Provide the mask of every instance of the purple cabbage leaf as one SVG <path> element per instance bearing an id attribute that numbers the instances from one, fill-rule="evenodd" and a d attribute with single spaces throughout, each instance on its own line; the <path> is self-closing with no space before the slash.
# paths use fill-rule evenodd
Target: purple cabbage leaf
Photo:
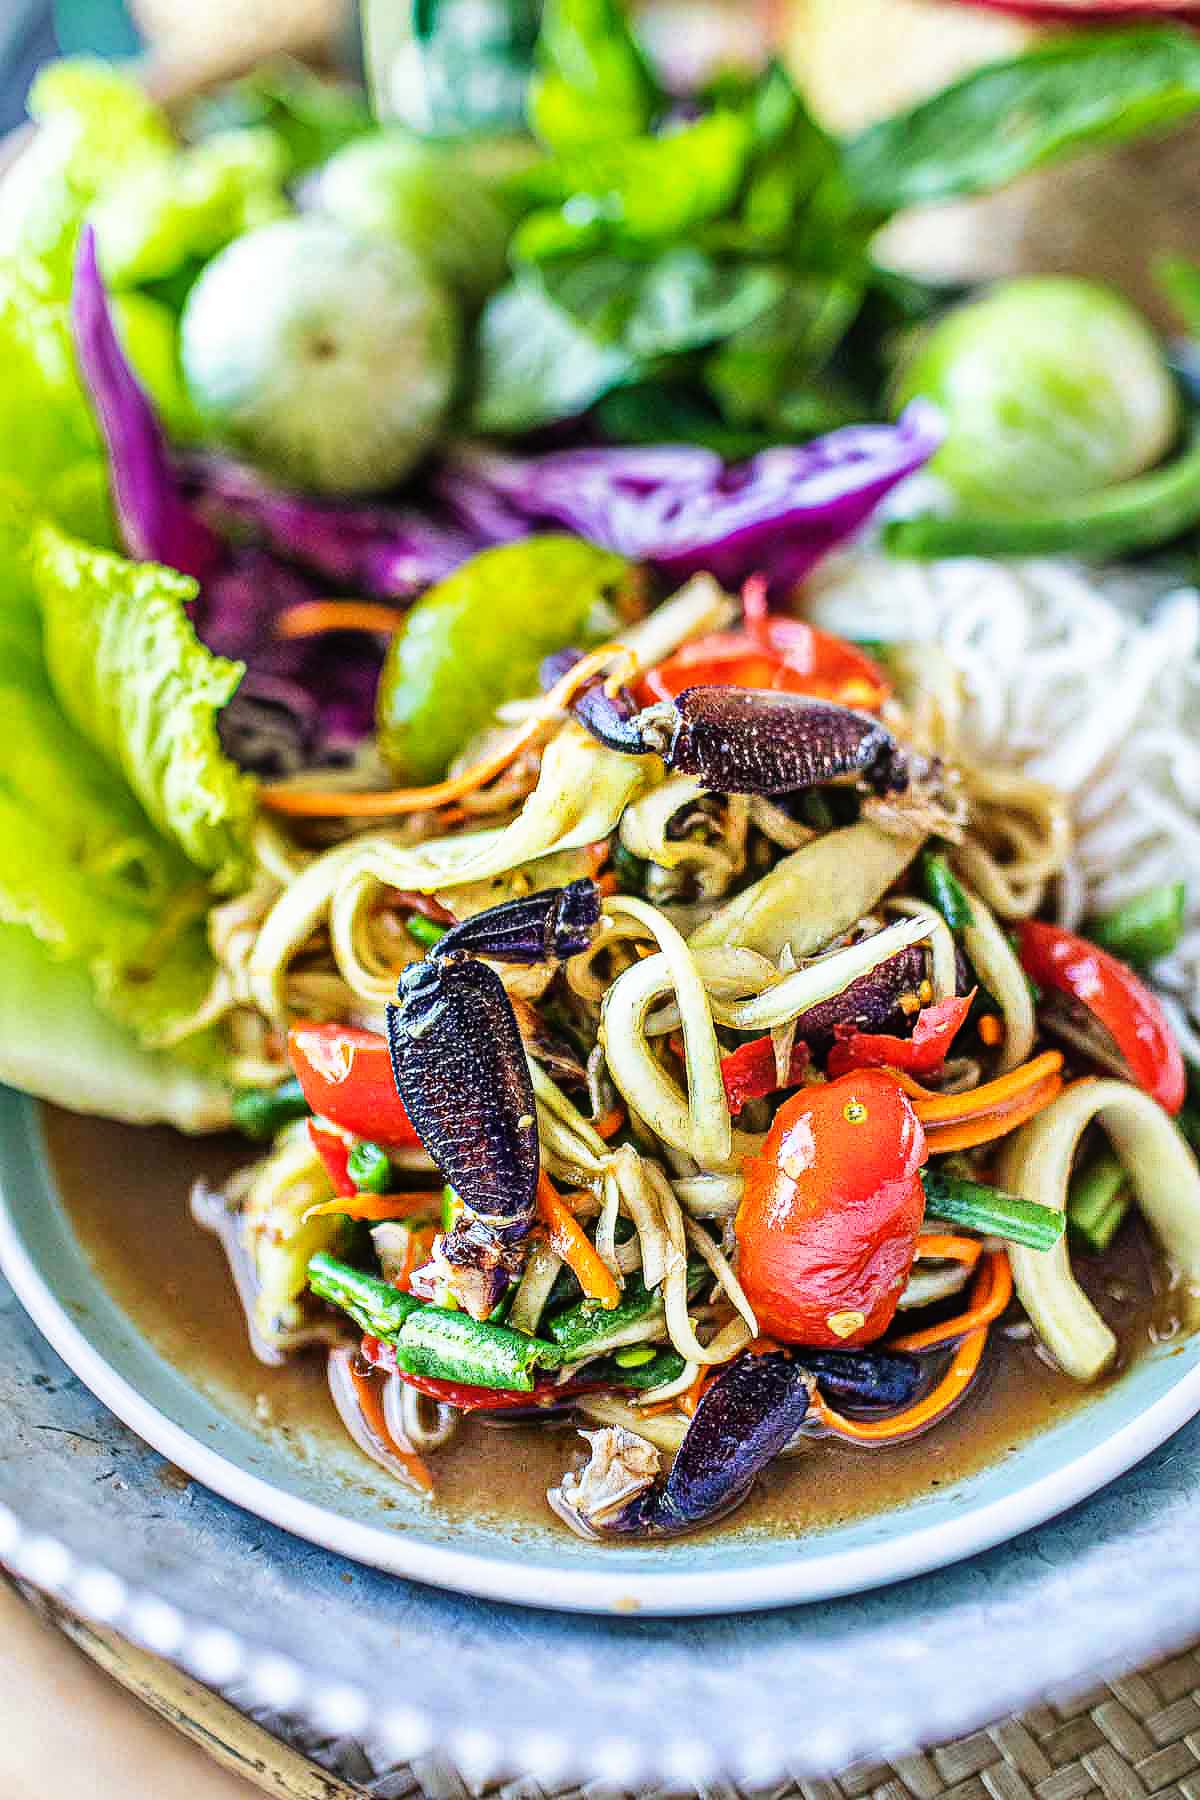
<path id="1" fill-rule="evenodd" d="M 940 413 L 925 402 L 913 402 L 896 423 L 849 426 L 800 446 L 775 446 L 738 465 L 727 465 L 712 451 L 690 446 L 568 448 L 524 459 L 467 446 L 441 471 L 438 493 L 462 520 L 512 536 L 520 518 L 530 529 L 558 524 L 634 560 L 653 562 L 666 576 L 678 579 L 704 569 L 732 587 L 753 572 L 765 572 L 779 587 L 797 582 L 828 553 L 860 529 L 892 488 L 924 465 L 943 440 Z"/>

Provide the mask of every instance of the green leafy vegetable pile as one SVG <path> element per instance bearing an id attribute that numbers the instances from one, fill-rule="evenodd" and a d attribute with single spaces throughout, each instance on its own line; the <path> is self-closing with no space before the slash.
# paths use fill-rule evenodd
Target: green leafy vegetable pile
<path id="1" fill-rule="evenodd" d="M 489 303 L 482 320 L 474 424 L 482 431 L 520 434 L 595 407 L 613 436 L 644 441 L 690 437 L 735 456 L 781 436 L 801 437 L 880 412 L 881 352 L 890 331 L 931 311 L 939 297 L 878 267 L 870 249 L 877 229 L 896 211 L 915 203 L 989 191 L 1066 154 L 1170 126 L 1200 107 L 1200 41 L 1167 27 L 1071 36 L 977 71 L 920 105 L 841 143 L 819 128 L 780 65 L 754 79 L 726 78 L 683 112 L 658 88 L 615 0 L 549 0 L 527 110 L 545 157 L 516 181 L 528 210 L 509 244 L 513 277 Z"/>

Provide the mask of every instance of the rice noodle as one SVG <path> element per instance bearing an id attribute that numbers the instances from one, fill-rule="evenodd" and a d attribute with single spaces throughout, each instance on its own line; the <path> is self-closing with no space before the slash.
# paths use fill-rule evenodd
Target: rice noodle
<path id="1" fill-rule="evenodd" d="M 1062 559 L 1005 561 L 964 558 L 925 563 L 886 560 L 876 552 L 859 550 L 829 559 L 810 584 L 807 611 L 817 623 L 852 635 L 935 643 L 961 674 L 961 713 L 956 725 L 970 754 L 982 764 L 1008 766 L 1064 792 L 1072 804 L 1076 841 L 1066 883 L 1068 922 L 1117 907 L 1155 883 L 1182 879 L 1188 885 L 1184 932 L 1176 949 L 1153 967 L 1153 977 L 1175 1001 L 1173 1012 L 1187 1054 L 1200 1058 L 1200 593 L 1189 587 L 1164 593 L 1161 575 L 1102 572 Z M 963 863 L 974 886 L 982 888 L 978 856 Z"/>

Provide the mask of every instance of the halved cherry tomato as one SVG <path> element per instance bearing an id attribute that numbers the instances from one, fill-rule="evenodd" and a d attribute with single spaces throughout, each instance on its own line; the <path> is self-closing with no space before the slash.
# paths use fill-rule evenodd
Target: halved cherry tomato
<path id="1" fill-rule="evenodd" d="M 1131 1079 L 1173 1114 L 1179 1111 L 1186 1093 L 1186 1075 L 1182 1054 L 1159 1001 L 1126 964 L 1098 946 L 1056 925 L 1029 919 L 1020 929 L 1020 961 L 1037 984 L 1075 997 L 1105 1027 L 1128 1066 Z"/>
<path id="2" fill-rule="evenodd" d="M 389 1147 L 414 1147 L 420 1142 L 396 1090 L 387 1041 L 383 1036 L 360 1028 L 336 1024 L 308 1024 L 293 1026 L 288 1035 L 289 1059 L 313 1112 L 351 1133 Z"/>
<path id="3" fill-rule="evenodd" d="M 438 1379 L 399 1369 L 391 1346 L 369 1336 L 363 1338 L 361 1348 L 364 1359 L 374 1367 L 384 1368 L 398 1374 L 405 1382 L 426 1395 L 467 1412 L 482 1410 L 497 1411 L 556 1406 L 582 1393 L 613 1387 L 612 1381 L 582 1379 L 558 1384 L 552 1378 L 539 1381 L 528 1391 L 496 1389 Z"/>
<path id="4" fill-rule="evenodd" d="M 786 1082 L 779 1081 L 774 1045 L 769 1035 L 745 1042 L 721 1057 L 721 1072 L 729 1111 L 736 1116 L 748 1101 L 766 1097 L 784 1086 L 795 1085 L 804 1079 L 809 1059 L 807 1045 L 798 1040 L 793 1044 Z"/>
<path id="5" fill-rule="evenodd" d="M 357 1183 L 349 1176 L 348 1161 L 354 1138 L 311 1117 L 306 1123 L 311 1142 L 321 1159 L 333 1185 L 336 1197 L 348 1199 L 357 1193 Z"/>
<path id="6" fill-rule="evenodd" d="M 645 673 L 635 685 L 635 694 L 641 705 L 672 699 L 691 686 L 721 684 L 804 693 L 861 709 L 877 710 L 891 690 L 880 667 L 864 653 L 840 638 L 795 619 L 766 615 L 740 630 L 710 634 L 682 647 L 675 655 Z"/>
<path id="7" fill-rule="evenodd" d="M 910 1103 L 897 1084 L 882 1071 L 866 1070 L 801 1090 L 779 1108 L 761 1154 L 747 1164 L 745 1193 L 736 1218 L 740 1279 L 762 1331 L 784 1342 L 833 1347 L 869 1343 L 887 1331 L 913 1263 L 925 1205 L 918 1171 L 926 1155 L 925 1135 Z"/>
<path id="8" fill-rule="evenodd" d="M 942 1066 L 954 1038 L 966 1019 L 974 997 L 973 993 L 966 996 L 951 996 L 941 1002 L 921 1008 L 911 1035 L 907 1039 L 884 1033 L 864 1033 L 847 1026 L 835 1026 L 835 1041 L 825 1064 L 831 1079 L 857 1068 L 888 1066 L 917 1074 L 929 1074 Z"/>
<path id="9" fill-rule="evenodd" d="M 925 1075 L 939 1068 L 969 1011 L 973 996 L 955 997 L 921 1009 L 909 1039 L 882 1033 L 863 1033 L 851 1026 L 834 1027 L 835 1039 L 825 1066 L 831 1079 L 856 1068 L 887 1066 Z M 749 1100 L 766 1097 L 781 1087 L 796 1085 L 804 1079 L 809 1059 L 808 1047 L 799 1039 L 794 1043 L 786 1081 L 779 1081 L 772 1038 L 766 1036 L 748 1041 L 722 1057 L 721 1070 L 729 1110 L 736 1115 Z"/>

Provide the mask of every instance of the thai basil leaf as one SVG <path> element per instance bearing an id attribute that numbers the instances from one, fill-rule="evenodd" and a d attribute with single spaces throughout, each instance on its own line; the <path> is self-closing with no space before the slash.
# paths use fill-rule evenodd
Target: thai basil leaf
<path id="1" fill-rule="evenodd" d="M 643 56 L 628 27 L 625 12 L 611 0 L 547 0 L 537 47 L 538 69 L 529 92 L 529 122 L 540 140 L 553 151 L 576 150 L 611 140 L 635 137 L 646 131 L 661 101 Z"/>
<path id="2" fill-rule="evenodd" d="M 1116 143 L 1171 126 L 1200 109 L 1200 39 L 1178 29 L 1150 27 L 1059 38 L 1013 58 L 983 66 L 920 104 L 868 128 L 844 145 L 844 167 L 859 203 L 882 218 L 906 206 L 995 189 L 1025 173 L 1080 149 Z"/>
<path id="3" fill-rule="evenodd" d="M 704 364 L 705 381 L 727 420 L 737 424 L 786 422 L 791 408 L 800 405 L 802 417 L 816 421 L 810 428 L 820 430 L 862 415 L 861 406 L 845 403 L 833 406 L 829 397 L 818 407 L 813 407 L 813 386 L 858 313 L 865 286 L 856 271 L 827 276 L 819 273 L 795 275 L 773 305 L 738 329 L 729 333 Z"/>
<path id="4" fill-rule="evenodd" d="M 636 374 L 636 363 L 615 345 L 601 343 L 552 300 L 535 279 L 523 278 L 508 284 L 489 301 L 481 317 L 478 334 L 476 385 L 471 418 L 472 429 L 485 433 L 513 434 L 582 414 L 605 393 Z"/>
<path id="5" fill-rule="evenodd" d="M 646 262 L 598 256 L 552 262 L 541 271 L 541 282 L 548 295 L 598 341 L 616 344 L 635 359 L 644 360 L 681 353 L 712 344 L 750 324 L 785 298 L 791 274 L 782 266 L 741 261 L 718 261 L 699 250 L 679 245 Z"/>
<path id="6" fill-rule="evenodd" d="M 728 211 L 740 188 L 750 147 L 750 134 L 744 117 L 723 110 L 669 135 L 603 143 L 581 152 L 553 158 L 531 170 L 520 185 L 535 207 L 513 236 L 512 254 L 516 260 L 536 262 L 583 251 L 612 250 L 645 252 L 674 242 Z"/>
<path id="7" fill-rule="evenodd" d="M 732 428 L 725 423 L 698 384 L 650 379 L 616 389 L 600 399 L 595 412 L 596 421 L 605 438 L 616 444 L 653 445 L 672 443 L 693 444 L 713 451 L 727 462 L 741 462 L 775 441 L 770 433 Z"/>

